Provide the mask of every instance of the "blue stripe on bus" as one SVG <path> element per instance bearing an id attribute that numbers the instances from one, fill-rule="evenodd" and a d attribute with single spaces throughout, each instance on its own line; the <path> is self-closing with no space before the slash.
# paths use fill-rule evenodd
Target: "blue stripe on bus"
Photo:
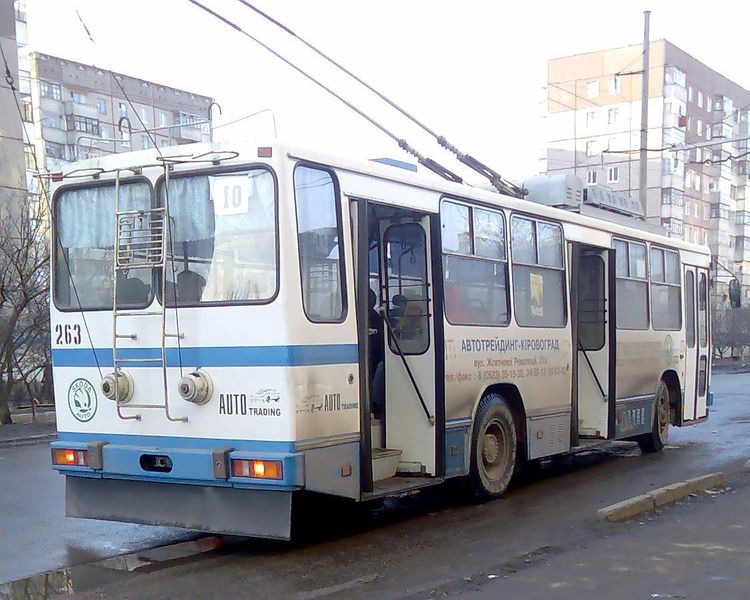
<path id="1" fill-rule="evenodd" d="M 232 448 L 236 450 L 251 451 L 263 453 L 294 453 L 295 442 L 289 441 L 272 441 L 187 437 L 128 434 L 74 432 L 59 431 L 58 436 L 58 442 L 88 443 L 104 441 L 113 444 L 143 448 L 207 449 L 222 448 Z"/>
<path id="2" fill-rule="evenodd" d="M 234 367 L 253 366 L 258 367 L 327 365 L 332 364 L 350 364 L 358 362 L 358 346 L 354 344 L 319 344 L 314 345 L 264 346 L 191 347 L 173 348 L 167 348 L 167 365 L 173 367 L 182 365 L 189 366 L 214 367 Z M 94 367 L 98 365 L 104 367 L 113 367 L 112 348 L 96 348 L 95 352 L 90 348 L 58 348 L 52 350 L 53 365 L 57 367 Z M 117 357 L 124 359 L 154 359 L 153 362 L 130 363 L 128 367 L 160 367 L 161 348 L 120 348 Z"/>

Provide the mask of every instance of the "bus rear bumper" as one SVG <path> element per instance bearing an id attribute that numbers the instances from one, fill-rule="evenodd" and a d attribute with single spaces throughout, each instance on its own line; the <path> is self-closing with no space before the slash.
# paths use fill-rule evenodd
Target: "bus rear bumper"
<path id="1" fill-rule="evenodd" d="M 186 528 L 199 531 L 284 540 L 289 540 L 291 536 L 292 492 L 283 490 L 264 490 L 154 482 L 72 476 L 66 476 L 66 516 Z"/>

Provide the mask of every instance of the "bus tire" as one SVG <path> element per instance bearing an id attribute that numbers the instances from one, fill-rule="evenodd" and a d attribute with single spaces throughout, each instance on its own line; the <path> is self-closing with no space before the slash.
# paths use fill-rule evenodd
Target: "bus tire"
<path id="1" fill-rule="evenodd" d="M 655 406 L 653 423 L 651 432 L 638 437 L 637 440 L 642 452 L 647 453 L 651 453 L 660 452 L 668 441 L 670 409 L 670 397 L 669 390 L 663 379 L 660 379 L 655 396 Z"/>
<path id="2" fill-rule="evenodd" d="M 477 410 L 472 438 L 471 466 L 469 480 L 472 491 L 479 499 L 490 499 L 498 497 L 505 492 L 518 468 L 518 428 L 511 409 L 499 393 L 489 393 L 483 397 Z"/>

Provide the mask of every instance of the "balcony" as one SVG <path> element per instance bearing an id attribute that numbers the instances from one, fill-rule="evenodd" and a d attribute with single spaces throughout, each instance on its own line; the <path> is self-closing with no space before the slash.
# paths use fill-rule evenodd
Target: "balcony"
<path id="1" fill-rule="evenodd" d="M 675 174 L 663 173 L 661 179 L 661 188 L 674 188 L 681 191 L 684 191 L 684 179 L 682 174 L 676 173 Z"/>
<path id="2" fill-rule="evenodd" d="M 73 100 L 64 101 L 64 114 L 67 116 L 81 116 L 98 120 L 100 116 L 100 114 L 97 106 L 88 104 L 75 103 Z"/>

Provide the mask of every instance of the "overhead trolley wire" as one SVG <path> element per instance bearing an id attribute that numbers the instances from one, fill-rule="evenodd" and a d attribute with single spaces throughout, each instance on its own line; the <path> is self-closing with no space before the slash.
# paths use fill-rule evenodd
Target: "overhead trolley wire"
<path id="1" fill-rule="evenodd" d="M 522 198 L 527 192 L 511 182 L 506 180 L 498 173 L 472 156 L 462 152 L 444 137 L 425 124 L 378 90 L 308 41 L 300 36 L 291 29 L 246 0 L 237 0 L 243 5 L 281 29 L 328 62 L 346 74 L 434 138 L 440 146 L 454 154 L 459 161 L 489 180 L 494 187 L 500 192 Z"/>
<path id="2" fill-rule="evenodd" d="M 187 0 L 193 4 L 259 45 L 334 97 L 396 142 L 404 151 L 415 157 L 420 164 L 447 180 L 459 183 L 464 182 L 461 177 L 435 161 L 422 155 L 404 139 L 400 138 L 380 123 L 340 95 L 272 48 L 227 18 L 196 0 Z"/>

